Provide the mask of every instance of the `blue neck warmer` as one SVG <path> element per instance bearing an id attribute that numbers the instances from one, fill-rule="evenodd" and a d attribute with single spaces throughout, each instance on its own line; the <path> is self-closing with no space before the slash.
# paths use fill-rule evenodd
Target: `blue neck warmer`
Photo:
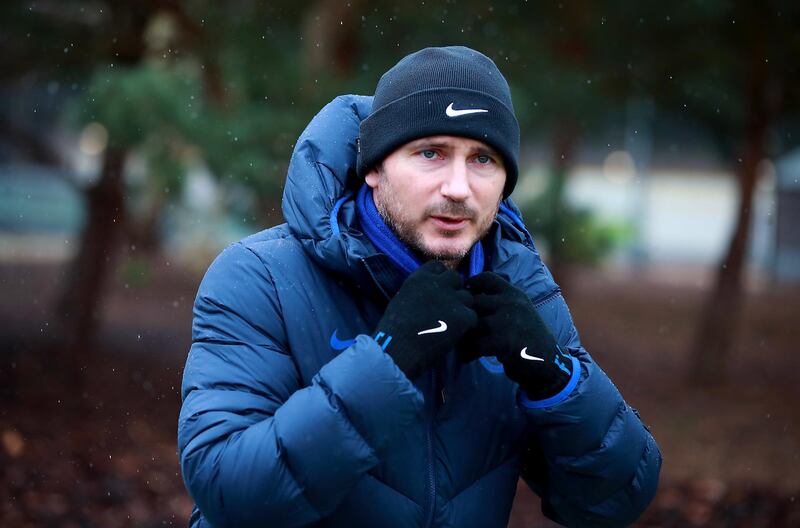
<path id="1" fill-rule="evenodd" d="M 377 249 L 389 257 L 391 261 L 408 276 L 422 264 L 417 257 L 395 234 L 384 222 L 375 205 L 371 188 L 365 182 L 359 190 L 355 203 L 358 216 L 363 231 Z M 469 254 L 469 276 L 475 275 L 483 271 L 484 263 L 484 253 L 480 240 L 474 244 Z"/>

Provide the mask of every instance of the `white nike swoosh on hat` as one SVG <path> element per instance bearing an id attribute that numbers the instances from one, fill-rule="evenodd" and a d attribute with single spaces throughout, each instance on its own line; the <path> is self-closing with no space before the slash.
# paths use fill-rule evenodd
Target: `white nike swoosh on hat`
<path id="1" fill-rule="evenodd" d="M 450 103 L 445 111 L 446 115 L 450 117 L 457 117 L 470 114 L 479 113 L 484 113 L 489 111 L 486 109 L 481 109 L 477 108 L 473 109 L 453 109 L 453 103 Z"/>

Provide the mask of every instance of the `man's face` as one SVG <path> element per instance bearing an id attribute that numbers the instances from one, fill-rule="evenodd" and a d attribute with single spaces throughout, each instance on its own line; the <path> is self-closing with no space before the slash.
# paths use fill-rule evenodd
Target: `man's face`
<path id="1" fill-rule="evenodd" d="M 467 254 L 473 245 L 487 233 L 498 210 L 506 178 L 506 172 L 500 155 L 484 143 L 470 139 L 452 136 L 432 136 L 408 142 L 386 157 L 381 165 L 368 173 L 365 180 L 372 189 L 376 206 L 381 215 L 402 241 L 426 258 L 436 258 L 454 267 Z"/>

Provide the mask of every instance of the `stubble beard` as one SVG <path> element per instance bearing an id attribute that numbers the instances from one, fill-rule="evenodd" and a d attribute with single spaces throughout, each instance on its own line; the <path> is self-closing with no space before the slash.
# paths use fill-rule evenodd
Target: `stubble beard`
<path id="1" fill-rule="evenodd" d="M 384 221 L 398 237 L 404 243 L 425 261 L 433 259 L 441 261 L 450 268 L 455 268 L 469 252 L 474 244 L 488 233 L 496 216 L 502 196 L 498 197 L 493 213 L 485 217 L 478 226 L 476 238 L 466 246 L 452 251 L 435 251 L 426 247 L 423 235 L 416 227 L 416 221 L 404 214 L 402 205 L 397 200 L 387 180 L 383 178 L 381 184 L 375 192 L 374 201 L 378 211 Z M 445 215 L 469 218 L 473 222 L 477 216 L 477 212 L 462 202 L 446 201 L 446 202 L 426 208 L 421 218 L 427 218 L 433 215 Z M 461 233 L 457 231 L 452 232 L 444 231 L 440 234 L 446 238 L 455 238 Z"/>

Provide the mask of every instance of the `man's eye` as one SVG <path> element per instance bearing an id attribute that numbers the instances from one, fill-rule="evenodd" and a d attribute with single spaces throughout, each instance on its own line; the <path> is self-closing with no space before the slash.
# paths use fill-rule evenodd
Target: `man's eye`
<path id="1" fill-rule="evenodd" d="M 475 159 L 478 164 L 488 164 L 492 162 L 493 160 L 490 156 L 486 155 L 477 155 Z"/>
<path id="2" fill-rule="evenodd" d="M 435 159 L 436 157 L 436 152 L 432 150 L 424 150 L 419 153 L 425 158 L 428 159 Z"/>

